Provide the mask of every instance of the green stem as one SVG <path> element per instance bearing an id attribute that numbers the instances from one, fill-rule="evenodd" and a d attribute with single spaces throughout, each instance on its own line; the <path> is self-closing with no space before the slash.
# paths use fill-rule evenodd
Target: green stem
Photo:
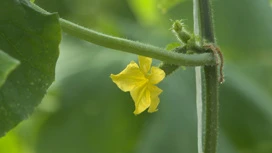
<path id="1" fill-rule="evenodd" d="M 95 44 L 109 48 L 126 52 L 132 53 L 149 57 L 157 59 L 165 62 L 171 64 L 187 66 L 193 66 L 214 65 L 215 63 L 214 56 L 210 53 L 196 54 L 190 55 L 171 52 L 161 48 L 154 46 L 134 41 L 129 40 L 108 35 L 101 33 L 95 31 L 81 26 L 66 20 L 60 18 L 60 23 L 63 30 L 67 33 L 79 38 Z M 38 11 L 45 13 L 49 13 L 38 6 L 32 3 L 32 7 Z"/>
<path id="2" fill-rule="evenodd" d="M 204 146 L 204 153 L 216 153 L 217 146 L 218 130 L 218 115 L 219 111 L 218 92 L 218 78 L 217 76 L 218 74 L 216 66 L 205 66 L 204 68 L 206 87 L 206 101 L 205 103 L 206 107 L 205 111 L 206 115 L 206 122 Z"/>
<path id="3" fill-rule="evenodd" d="M 206 107 L 205 106 L 206 121 L 205 126 L 206 126 L 205 130 L 204 149 L 204 153 L 216 153 L 217 146 L 218 130 L 218 113 L 219 109 L 218 92 L 219 87 L 218 84 L 218 73 L 217 66 L 215 65 L 213 66 L 204 66 L 204 71 L 205 79 L 206 87 L 205 85 L 206 91 L 206 99 L 205 103 Z M 215 43 L 214 29 L 213 27 L 211 7 L 211 0 L 199 0 L 200 21 L 201 25 L 201 36 L 210 43 Z"/>
<path id="4" fill-rule="evenodd" d="M 146 44 L 125 39 L 111 36 L 96 32 L 92 30 L 85 28 L 82 27 L 70 22 L 62 19 L 60 19 L 61 25 L 64 31 L 70 34 L 85 40 L 92 43 L 109 48 L 119 50 L 126 52 L 142 55 L 158 59 L 162 61 L 172 64 L 188 66 L 205 65 L 209 62 L 214 62 L 209 58 L 209 54 L 204 55 L 204 54 L 195 55 L 177 54 L 179 53 L 170 52 L 160 48 Z"/>
<path id="5" fill-rule="evenodd" d="M 165 72 L 166 76 L 169 75 L 175 71 L 181 66 L 177 65 L 171 64 L 164 62 L 162 62 L 159 66 L 159 68 L 163 70 Z M 187 47 L 185 46 L 181 47 L 178 47 L 171 51 L 178 53 L 186 53 L 187 49 Z"/>

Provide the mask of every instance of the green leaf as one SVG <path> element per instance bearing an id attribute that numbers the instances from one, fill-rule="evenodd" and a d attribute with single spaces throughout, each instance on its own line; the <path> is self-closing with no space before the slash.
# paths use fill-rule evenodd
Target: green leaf
<path id="1" fill-rule="evenodd" d="M 155 23 L 156 24 L 158 23 L 160 15 L 159 17 L 159 14 L 158 9 L 156 7 L 156 0 L 129 0 L 128 2 L 133 12 L 137 18 L 140 22 L 141 23 L 145 25 L 151 25 Z"/>
<path id="2" fill-rule="evenodd" d="M 221 107 L 223 108 L 220 113 L 221 125 L 221 130 L 225 132 L 233 143 L 241 150 L 245 153 L 247 149 L 252 150 L 259 150 L 257 151 L 252 151 L 252 153 L 258 152 L 259 153 L 262 148 L 266 148 L 267 152 L 271 152 L 272 148 L 265 145 L 271 146 L 272 140 L 272 134 L 271 130 L 272 124 L 272 114 L 271 110 L 272 106 L 272 97 L 269 91 L 266 90 L 258 83 L 253 80 L 248 76 L 241 73 L 241 69 L 236 70 L 236 66 L 230 66 L 225 68 L 228 75 L 227 79 L 226 84 L 223 84 L 221 92 Z"/>
<path id="3" fill-rule="evenodd" d="M 35 107 L 40 103 L 48 88 L 54 80 L 55 74 L 55 66 L 59 52 L 58 46 L 61 39 L 61 32 L 57 14 L 45 14 L 36 11 L 30 7 L 30 2 L 26 0 L 1 0 L 0 11 L 0 48 L 8 54 L 21 62 L 20 66 L 10 74 L 0 91 L 0 136 L 2 136 L 9 130 L 16 126 L 21 121 L 29 116 L 33 111 Z"/>
<path id="4" fill-rule="evenodd" d="M 9 133 L 9 136 L 5 137 L 0 139 L 0 152 L 3 153 L 22 153 L 23 145 L 20 141 L 20 140 L 16 134 L 16 133 L 12 131 L 12 132 Z"/>
<path id="5" fill-rule="evenodd" d="M 166 49 L 167 50 L 169 51 L 181 46 L 181 44 L 177 42 L 172 42 L 174 43 L 167 44 Z"/>
<path id="6" fill-rule="evenodd" d="M 184 1 L 187 1 L 185 0 L 158 0 L 158 5 L 157 5 L 160 10 L 161 8 L 161 11 L 165 13 L 166 12 L 173 7 Z"/>
<path id="7" fill-rule="evenodd" d="M 11 57 L 5 53 L 0 50 L 0 87 L 1 87 L 7 78 L 8 75 L 18 66 L 20 62 L 17 60 Z"/>

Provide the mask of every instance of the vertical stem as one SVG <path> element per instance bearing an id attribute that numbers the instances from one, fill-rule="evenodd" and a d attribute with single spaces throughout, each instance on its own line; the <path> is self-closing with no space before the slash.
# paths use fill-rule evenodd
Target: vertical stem
<path id="1" fill-rule="evenodd" d="M 198 153 L 203 153 L 203 140 L 202 136 L 203 134 L 202 130 L 203 126 L 202 124 L 203 120 L 203 109 L 202 92 L 202 80 L 201 71 L 201 67 L 197 66 L 199 67 L 195 67 L 196 83 L 196 98 L 197 120 L 197 129 L 198 145 Z"/>
<path id="2" fill-rule="evenodd" d="M 198 147 L 198 153 L 203 153 L 203 140 L 202 136 L 203 134 L 202 130 L 203 126 L 202 124 L 203 120 L 203 114 L 202 116 L 203 110 L 202 91 L 202 84 L 201 67 L 199 66 L 197 67 L 195 67 L 196 85 L 196 101 L 197 119 L 197 129 Z M 193 0 L 193 10 L 194 28 L 194 33 L 197 37 L 198 36 L 200 35 L 200 31 L 201 29 L 199 23 L 199 5 L 198 0 Z M 198 41 L 197 43 L 199 43 Z"/>
<path id="3" fill-rule="evenodd" d="M 217 146 L 218 128 L 218 111 L 219 107 L 218 96 L 218 72 L 216 64 L 215 66 L 204 66 L 205 83 L 206 93 L 205 106 L 206 104 L 205 111 L 205 128 L 204 149 L 204 153 L 216 153 Z M 202 38 L 206 40 L 210 43 L 215 43 L 214 31 L 212 19 L 211 4 L 211 0 L 198 0 L 199 2 L 200 20 L 201 26 L 201 30 L 200 28 Z"/>
<path id="4" fill-rule="evenodd" d="M 218 111 L 219 107 L 218 100 L 218 89 L 217 70 L 216 66 L 205 66 L 204 69 L 206 85 L 206 103 L 205 101 L 206 107 L 206 112 L 205 110 L 206 116 L 206 122 L 204 148 L 204 153 L 216 153 L 217 146 L 218 128 Z"/>
<path id="5" fill-rule="evenodd" d="M 216 42 L 215 41 L 214 31 L 213 22 L 212 14 L 211 9 L 211 0 L 199 0 L 199 8 L 200 14 L 201 30 L 200 29 L 202 37 L 208 41 L 212 43 Z"/>

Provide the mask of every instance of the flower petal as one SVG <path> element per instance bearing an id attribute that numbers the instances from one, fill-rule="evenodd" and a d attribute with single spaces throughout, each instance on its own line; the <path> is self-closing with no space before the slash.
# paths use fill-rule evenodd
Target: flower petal
<path id="1" fill-rule="evenodd" d="M 130 93 L 135 103 L 135 109 L 134 114 L 136 115 L 141 113 L 149 107 L 151 103 L 151 98 L 150 93 L 148 89 L 148 83 L 143 83 L 143 84 L 134 88 Z"/>
<path id="2" fill-rule="evenodd" d="M 130 91 L 137 86 L 138 86 L 144 83 L 145 82 L 147 82 L 147 79 L 146 79 L 144 74 L 143 73 L 139 68 L 137 64 L 133 61 L 123 70 L 123 71 L 116 75 L 112 74 L 110 76 L 112 80 L 119 88 L 125 92 Z"/>
<path id="3" fill-rule="evenodd" d="M 140 69 L 145 73 L 143 74 L 147 74 L 149 71 L 151 66 L 152 60 L 153 59 L 148 57 L 142 56 L 138 56 L 138 60 L 140 67 Z"/>
<path id="4" fill-rule="evenodd" d="M 151 69 L 151 73 L 149 77 L 149 80 L 151 84 L 157 84 L 165 78 L 165 72 L 161 69 L 157 67 L 152 67 Z"/>
<path id="5" fill-rule="evenodd" d="M 154 97 L 151 101 L 151 104 L 148 110 L 149 113 L 152 113 L 157 111 L 158 109 L 157 108 L 160 102 L 160 99 L 158 97 Z"/>
<path id="6" fill-rule="evenodd" d="M 150 93 L 151 99 L 151 103 L 148 110 L 149 113 L 152 113 L 157 111 L 157 107 L 159 104 L 160 100 L 158 96 L 161 94 L 162 90 L 156 86 L 150 84 L 148 87 Z"/>

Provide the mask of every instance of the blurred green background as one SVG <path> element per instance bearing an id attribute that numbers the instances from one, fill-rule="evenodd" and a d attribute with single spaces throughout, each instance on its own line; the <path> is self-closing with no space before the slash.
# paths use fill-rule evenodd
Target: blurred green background
<path id="1" fill-rule="evenodd" d="M 47 95 L 33 115 L 21 123 L 4 137 L 0 138 L 0 153 L 167 153 L 197 153 L 197 137 L 195 95 L 195 83 L 194 68 L 180 69 L 168 77 L 158 86 L 164 90 L 160 97 L 161 101 L 158 112 L 152 114 L 144 113 L 138 116 L 133 116 L 134 105 L 130 95 L 119 90 L 109 77 L 111 73 L 119 73 L 132 60 L 137 60 L 137 55 L 125 53 L 104 48 L 75 38 L 63 33 L 63 38 L 60 47 L 60 57 L 58 61 L 56 73 L 56 80 L 49 90 Z M 272 153 L 272 55 L 272 12 L 270 0 L 215 0 L 213 4 L 214 8 L 214 16 L 217 41 L 225 57 L 225 82 L 220 89 L 220 116 L 219 153 Z M 176 41 L 172 33 L 168 30 L 171 25 L 170 19 L 184 19 L 188 29 L 192 31 L 193 24 L 192 13 L 192 0 L 82 0 L 78 1 L 64 0 L 36 0 L 37 4 L 51 12 L 59 12 L 60 16 L 64 18 L 101 32 L 164 47 L 168 44 Z M 152 64 L 156 65 L 160 62 L 155 60 Z"/>

